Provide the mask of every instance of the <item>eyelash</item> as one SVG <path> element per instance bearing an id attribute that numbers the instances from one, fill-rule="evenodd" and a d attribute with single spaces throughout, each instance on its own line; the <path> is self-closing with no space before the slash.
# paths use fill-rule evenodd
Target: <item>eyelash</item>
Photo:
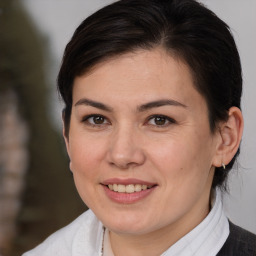
<path id="1" fill-rule="evenodd" d="M 93 127 L 100 127 L 107 124 L 111 124 L 110 123 L 107 119 L 107 118 L 102 115 L 98 114 L 94 114 L 86 116 L 82 119 L 82 122 L 87 124 Z M 89 121 L 90 118 L 100 118 L 104 119 L 104 123 L 100 124 L 98 124 L 90 122 Z"/>
<path id="2" fill-rule="evenodd" d="M 170 125 L 170 124 L 174 124 L 177 122 L 174 119 L 164 115 L 154 115 L 150 116 L 147 120 L 147 122 L 150 126 L 149 121 L 157 118 L 165 119 L 164 120 L 165 123 L 163 125 L 159 125 L 155 123 L 156 124 L 152 124 L 152 126 L 155 126 L 160 128 L 164 128 Z"/>
<path id="3" fill-rule="evenodd" d="M 153 126 L 160 128 L 163 128 L 168 126 L 171 124 L 175 124 L 176 122 L 174 119 L 164 115 L 150 115 L 152 116 L 148 117 L 145 124 Z M 108 120 L 107 118 L 102 115 L 98 114 L 93 114 L 91 115 L 85 116 L 82 120 L 82 122 L 87 124 L 93 127 L 102 127 L 100 126 L 111 124 Z M 157 124 L 150 124 L 149 122 L 154 119 L 155 119 L 158 118 L 163 119 L 161 120 L 165 122 L 164 123 L 163 125 Z M 104 123 L 96 124 L 94 119 L 94 123 L 90 122 L 89 121 L 90 117 L 91 118 L 101 118 L 105 121 L 102 122 Z M 155 121 L 156 123 L 156 120 Z"/>

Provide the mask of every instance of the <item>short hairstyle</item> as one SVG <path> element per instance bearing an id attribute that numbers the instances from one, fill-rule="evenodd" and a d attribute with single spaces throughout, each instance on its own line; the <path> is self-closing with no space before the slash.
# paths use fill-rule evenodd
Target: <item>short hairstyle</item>
<path id="1" fill-rule="evenodd" d="M 76 30 L 69 43 L 67 44 L 58 77 L 58 88 L 65 104 L 63 114 L 66 136 L 68 137 L 72 104 L 72 90 L 74 79 L 78 76 L 90 71 L 96 65 L 108 59 L 141 49 L 150 50 L 161 46 L 169 54 L 181 60 L 189 66 L 193 77 L 196 90 L 205 98 L 208 108 L 209 123 L 212 133 L 216 130 L 218 122 L 227 120 L 230 107 L 235 106 L 239 108 L 242 90 L 242 73 L 240 59 L 234 39 L 227 24 L 203 5 L 194 0 L 120 0 L 101 9 L 84 20 Z M 227 176 L 240 150 L 225 168 L 216 167 L 212 188 L 219 187 L 225 188 Z"/>

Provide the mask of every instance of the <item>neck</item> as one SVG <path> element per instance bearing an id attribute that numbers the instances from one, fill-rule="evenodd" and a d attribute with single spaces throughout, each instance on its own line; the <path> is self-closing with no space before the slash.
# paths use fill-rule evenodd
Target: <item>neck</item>
<path id="1" fill-rule="evenodd" d="M 137 256 L 145 255 L 150 256 L 160 255 L 184 236 L 197 226 L 208 214 L 210 210 L 209 204 L 210 192 L 204 195 L 204 203 L 202 206 L 202 201 L 194 206 L 192 210 L 187 214 L 174 223 L 172 223 L 155 231 L 144 234 L 135 235 L 131 234 L 119 234 L 114 232 L 110 232 L 110 240 L 112 249 L 115 256 L 126 256 L 130 255 Z"/>

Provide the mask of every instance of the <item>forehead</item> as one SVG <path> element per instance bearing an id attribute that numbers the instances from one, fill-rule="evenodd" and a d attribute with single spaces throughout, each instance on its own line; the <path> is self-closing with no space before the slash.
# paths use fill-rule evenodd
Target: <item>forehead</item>
<path id="1" fill-rule="evenodd" d="M 176 96 L 182 100 L 188 101 L 191 95 L 191 92 L 196 93 L 193 77 L 189 67 L 183 62 L 177 58 L 175 58 L 162 49 L 157 48 L 153 50 L 140 50 L 130 53 L 124 54 L 120 56 L 106 60 L 98 64 L 88 72 L 80 76 L 75 78 L 74 85 L 73 97 L 79 96 L 82 92 L 89 95 L 91 94 L 100 97 L 104 99 L 111 92 L 112 96 L 119 93 L 120 97 L 123 93 L 134 97 L 134 94 L 140 95 L 140 97 L 152 94 L 156 96 L 159 94 L 166 94 L 167 92 L 174 97 Z"/>

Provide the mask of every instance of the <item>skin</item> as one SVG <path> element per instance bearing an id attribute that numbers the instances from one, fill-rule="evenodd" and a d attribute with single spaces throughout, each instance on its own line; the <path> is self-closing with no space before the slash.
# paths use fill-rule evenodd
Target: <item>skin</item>
<path id="1" fill-rule="evenodd" d="M 225 125 L 220 129 L 223 133 L 210 131 L 207 106 L 205 100 L 194 87 L 191 73 L 187 65 L 169 55 L 163 49 L 155 49 L 150 51 L 140 51 L 123 55 L 97 65 L 91 72 L 78 77 L 74 80 L 73 95 L 73 102 L 70 125 L 69 136 L 65 138 L 70 161 L 70 168 L 73 173 L 76 186 L 81 197 L 86 204 L 110 231 L 110 236 L 112 248 L 115 255 L 159 255 L 196 226 L 209 214 L 209 203 L 211 187 L 215 167 L 229 161 L 234 153 L 238 143 L 232 144 L 233 137 L 242 137 L 236 135 L 231 138 L 229 126 Z M 146 197 L 133 203 L 119 203 L 114 201 L 106 194 L 102 183 L 113 178 L 123 179 L 134 178 L 155 184 L 153 191 Z M 160 100 L 169 100 L 169 103 L 158 106 L 148 104 Z M 90 115 L 100 115 L 99 122 L 95 124 L 95 118 Z M 226 144 L 233 146 L 234 150 L 229 152 Z M 164 116 L 158 123 L 156 116 Z M 232 125 L 237 123 L 233 117 Z M 146 109 L 141 106 L 147 104 Z M 96 102 L 101 104 L 91 104 Z"/>

